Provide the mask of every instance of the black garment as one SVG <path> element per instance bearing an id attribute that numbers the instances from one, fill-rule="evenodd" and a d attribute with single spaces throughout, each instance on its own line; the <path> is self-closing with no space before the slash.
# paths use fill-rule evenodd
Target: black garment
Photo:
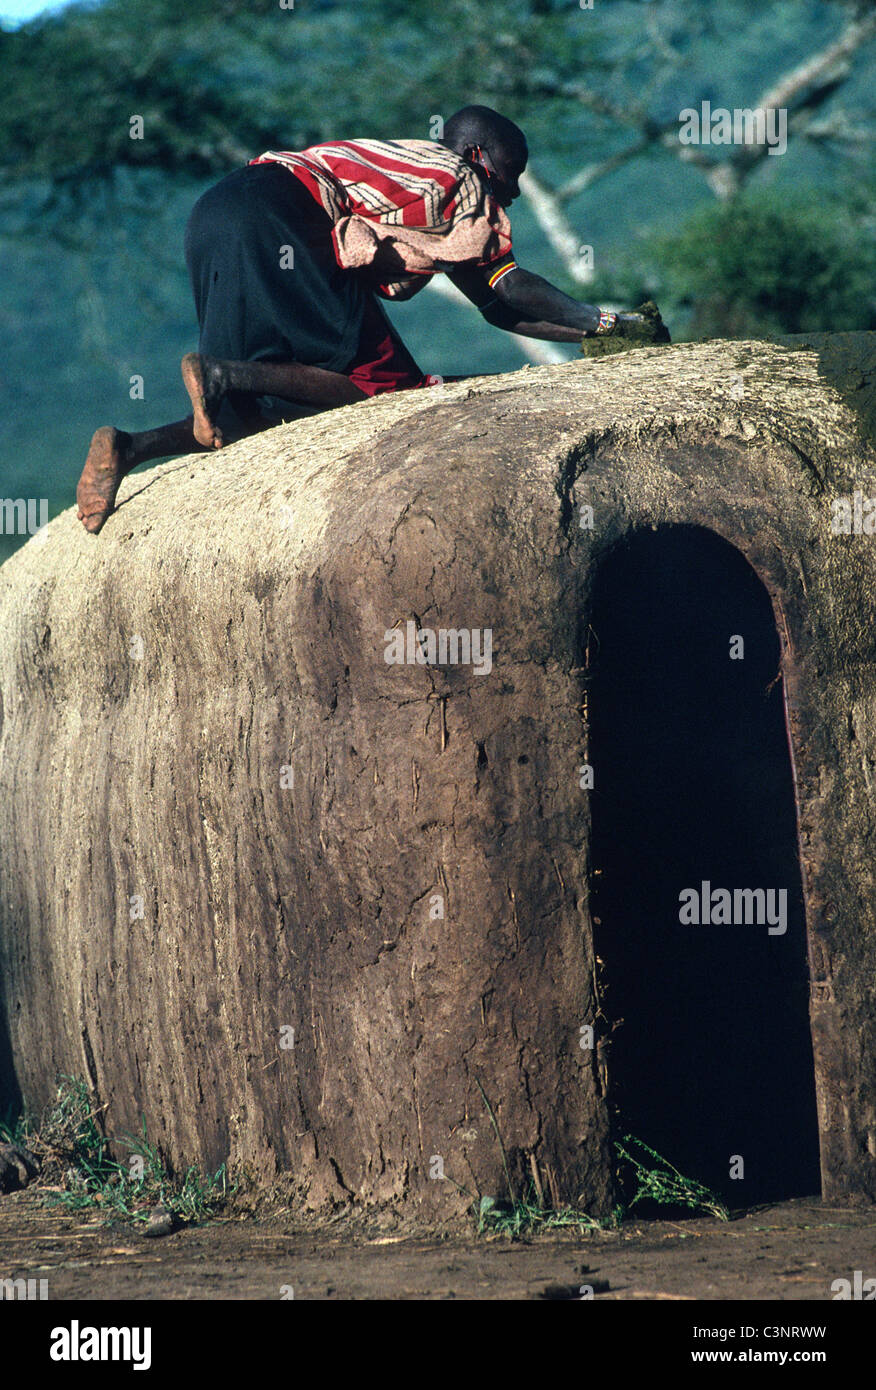
<path id="1" fill-rule="evenodd" d="M 343 270 L 336 262 L 331 237 L 332 221 L 301 182 L 283 166 L 250 164 L 234 171 L 204 193 L 193 208 L 185 232 L 185 256 L 193 290 L 200 331 L 199 350 L 208 356 L 241 361 L 292 360 L 342 373 L 356 357 L 366 313 L 370 319 L 378 305 L 358 274 Z M 310 411 L 272 397 L 259 397 L 260 414 L 267 419 L 288 419 Z M 227 399 L 237 422 L 227 413 L 218 422 L 234 431 L 252 399 L 233 394 Z"/>
<path id="2" fill-rule="evenodd" d="M 372 297 L 356 274 L 341 269 L 335 258 L 331 239 L 332 221 L 300 181 L 281 165 L 247 165 L 228 175 L 201 196 L 190 215 L 185 234 L 185 251 L 200 328 L 200 352 L 231 360 L 293 360 L 341 372 L 356 355 L 366 298 Z M 291 258 L 294 264 L 284 269 L 282 262 Z"/>

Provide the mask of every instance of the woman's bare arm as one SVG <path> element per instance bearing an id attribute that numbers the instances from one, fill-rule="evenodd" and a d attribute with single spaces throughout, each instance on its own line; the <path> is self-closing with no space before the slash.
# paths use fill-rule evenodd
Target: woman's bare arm
<path id="1" fill-rule="evenodd" d="M 484 318 L 494 326 L 522 336 L 560 342 L 579 342 L 583 336 L 595 334 L 599 328 L 601 311 L 598 307 L 575 300 L 543 278 L 518 266 L 510 256 L 490 267 L 463 267 L 450 274 L 450 279 L 479 310 Z M 617 314 L 614 331 L 624 337 L 626 327 L 641 323 L 641 314 Z"/>

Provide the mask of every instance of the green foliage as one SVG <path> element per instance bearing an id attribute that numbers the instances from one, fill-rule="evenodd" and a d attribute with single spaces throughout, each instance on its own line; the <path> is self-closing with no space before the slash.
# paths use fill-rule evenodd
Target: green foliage
<path id="1" fill-rule="evenodd" d="M 631 1181 L 636 1185 L 632 1198 L 625 1202 L 621 1211 L 628 1213 L 641 1201 L 651 1201 L 660 1205 L 679 1206 L 713 1215 L 724 1222 L 730 1219 L 727 1209 L 709 1189 L 692 1179 L 685 1177 L 664 1158 L 642 1141 L 625 1134 L 623 1143 L 615 1142 L 615 1148 L 619 1156 L 629 1167 L 621 1175 L 627 1186 Z M 634 1146 L 636 1152 L 631 1154 L 624 1144 Z"/>
<path id="2" fill-rule="evenodd" d="M 544 85 L 581 79 L 597 61 L 595 28 L 582 23 L 579 7 L 521 0 L 492 0 L 488 7 L 470 0 L 395 0 L 323 0 L 284 10 L 273 0 L 188 0 L 184 7 L 169 0 L 107 0 L 99 6 L 75 5 L 0 36 L 0 167 L 7 179 L 44 178 L 60 184 L 110 178 L 118 167 L 147 167 L 194 177 L 224 172 L 271 144 L 295 148 L 320 140 L 353 135 L 384 135 L 394 128 L 426 139 L 433 114 L 449 116 L 456 107 L 473 100 L 501 106 L 513 117 L 532 110 Z M 144 118 L 144 139 L 130 139 L 129 119 L 136 113 Z"/>
<path id="3" fill-rule="evenodd" d="M 624 1143 L 635 1146 L 647 1159 L 632 1155 L 619 1143 L 614 1143 L 618 1156 L 627 1164 L 627 1170 L 618 1174 L 623 1188 L 629 1190 L 632 1181 L 635 1186 L 632 1198 L 616 1206 L 610 1217 L 603 1219 L 594 1218 L 572 1206 L 553 1208 L 546 1207 L 543 1194 L 533 1180 L 522 1193 L 518 1193 L 512 1180 L 506 1151 L 494 1112 L 480 1080 L 475 1079 L 497 1140 L 510 1199 L 499 1200 L 489 1195 L 481 1196 L 478 1208 L 478 1233 L 491 1232 L 517 1238 L 541 1231 L 571 1227 L 582 1233 L 618 1227 L 626 1214 L 641 1201 L 649 1200 L 658 1204 L 704 1211 L 723 1220 L 730 1219 L 727 1210 L 713 1193 L 693 1179 L 686 1178 L 665 1159 L 643 1142 L 628 1135 L 624 1136 Z"/>
<path id="4" fill-rule="evenodd" d="M 0 1126 L 9 1138 L 32 1149 L 42 1161 L 42 1179 L 53 1174 L 62 1181 L 45 1195 L 46 1205 L 60 1205 L 73 1210 L 99 1210 L 108 1221 L 121 1218 L 144 1223 L 154 1205 L 161 1203 L 182 1222 L 202 1220 L 215 1213 L 229 1194 L 223 1165 L 214 1175 L 203 1176 L 192 1166 L 178 1179 L 172 1179 L 165 1170 L 156 1148 L 148 1142 L 144 1126 L 141 1136 L 116 1136 L 115 1142 L 129 1149 L 132 1155 L 141 1159 L 141 1164 L 121 1163 L 112 1158 L 111 1142 L 103 1132 L 99 1111 L 95 1111 L 87 1083 L 77 1077 L 60 1077 L 55 1102 L 38 1123 L 23 1116 L 13 1125 Z"/>
<path id="5" fill-rule="evenodd" d="M 272 127 L 262 120 L 263 107 L 245 100 L 239 54 L 243 5 L 196 0 L 181 7 L 154 0 L 132 6 L 120 0 L 97 7 L 75 6 L 60 15 L 39 19 L 12 33 L 0 33 L 0 165 L 6 179 L 45 178 L 66 185 L 108 178 L 120 167 L 153 167 L 199 175 L 241 162 L 250 145 L 262 145 Z M 149 138 L 131 139 L 130 118 L 141 114 Z"/>
<path id="6" fill-rule="evenodd" d="M 478 1209 L 478 1234 L 488 1232 L 505 1235 L 514 1239 L 544 1231 L 563 1229 L 573 1229 L 584 1235 L 617 1225 L 617 1216 L 600 1220 L 569 1206 L 556 1209 L 545 1208 L 538 1198 L 535 1187 L 531 1184 L 522 1198 L 510 1203 L 503 1203 L 490 1196 L 481 1197 Z"/>
<path id="7" fill-rule="evenodd" d="M 598 14 L 582 10 L 574 0 L 332 0 L 301 0 L 293 10 L 271 0 L 106 0 L 101 4 L 75 4 L 0 35 L 0 168 L 8 179 L 45 178 L 60 183 L 110 178 L 114 169 L 147 167 L 194 177 L 223 172 L 272 143 L 295 148 L 321 139 L 402 132 L 426 138 L 431 118 L 473 101 L 496 106 L 524 124 L 553 178 L 588 161 L 606 136 L 618 149 L 642 117 L 669 122 L 689 100 L 717 96 L 714 77 L 717 48 L 723 84 L 748 104 L 756 98 L 756 68 L 766 47 L 786 67 L 835 34 L 846 7 L 789 0 L 767 9 L 751 0 L 653 0 L 598 0 Z M 147 134 L 143 140 L 129 139 L 129 118 L 142 114 Z"/>
<path id="8" fill-rule="evenodd" d="M 628 1214 L 641 1202 L 705 1213 L 723 1221 L 729 1220 L 728 1210 L 713 1192 L 695 1180 L 685 1177 L 665 1159 L 641 1140 L 625 1134 L 623 1143 L 615 1142 L 615 1149 L 623 1165 L 618 1175 L 624 1188 L 633 1193 L 617 1205 L 610 1216 L 602 1219 L 592 1217 L 570 1205 L 554 1209 L 546 1207 L 534 1184 L 530 1183 L 522 1195 L 503 1202 L 491 1196 L 483 1196 L 478 1206 L 478 1233 L 502 1234 L 514 1239 L 556 1229 L 575 1229 L 581 1234 L 619 1228 Z M 500 1146 L 510 1191 L 513 1191 L 500 1139 Z M 631 1153 L 625 1145 L 631 1146 L 636 1151 Z"/>
<path id="9" fill-rule="evenodd" d="M 671 299 L 690 312 L 693 337 L 738 337 L 831 330 L 873 329 L 876 325 L 876 248 L 854 208 L 835 207 L 813 198 L 748 192 L 731 202 L 698 209 L 677 234 L 663 238 L 655 249 Z"/>

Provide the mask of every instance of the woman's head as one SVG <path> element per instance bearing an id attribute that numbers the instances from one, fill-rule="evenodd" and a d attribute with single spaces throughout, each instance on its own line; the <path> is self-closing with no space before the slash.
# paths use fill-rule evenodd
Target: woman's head
<path id="1" fill-rule="evenodd" d="M 519 194 L 518 180 L 528 161 L 528 148 L 524 134 L 512 121 L 488 107 L 473 105 L 460 109 L 446 122 L 443 142 L 483 173 L 492 193 L 503 206 L 510 204 Z"/>

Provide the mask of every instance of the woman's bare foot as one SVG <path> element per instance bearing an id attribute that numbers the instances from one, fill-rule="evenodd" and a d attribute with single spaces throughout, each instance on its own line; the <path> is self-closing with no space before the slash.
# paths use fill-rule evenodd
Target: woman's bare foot
<path id="1" fill-rule="evenodd" d="M 215 422 L 227 388 L 222 364 L 215 359 L 196 353 L 188 353 L 182 358 L 181 369 L 184 383 L 191 400 L 193 411 L 193 432 L 196 439 L 203 447 L 221 448 L 225 441 Z"/>
<path id="2" fill-rule="evenodd" d="M 78 517 L 90 533 L 97 533 L 113 510 L 118 489 L 126 471 L 127 446 L 130 442 L 129 437 L 111 426 L 100 428 L 95 432 L 77 488 Z"/>

